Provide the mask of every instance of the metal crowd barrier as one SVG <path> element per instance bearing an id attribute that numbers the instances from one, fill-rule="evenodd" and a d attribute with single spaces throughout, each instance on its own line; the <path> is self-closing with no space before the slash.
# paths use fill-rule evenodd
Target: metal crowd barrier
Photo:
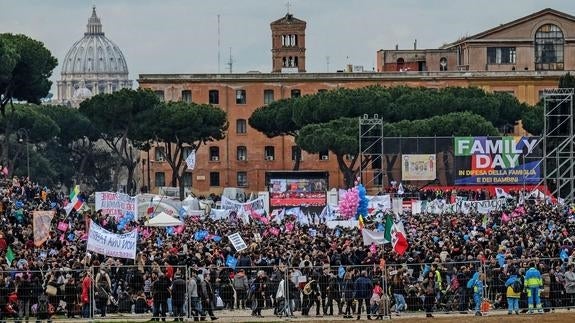
<path id="1" fill-rule="evenodd" d="M 484 299 L 490 304 L 489 309 L 507 310 L 505 282 L 511 271 L 524 274 L 530 262 L 535 262 L 543 275 L 544 287 L 540 294 L 545 311 L 575 307 L 575 293 L 568 293 L 564 286 L 565 273 L 572 264 L 559 258 L 531 259 L 505 259 L 505 267 L 500 267 L 497 261 L 480 261 L 454 262 L 437 259 L 429 263 L 375 264 L 356 266 L 314 266 L 308 261 L 295 266 L 261 266 L 237 267 L 209 266 L 201 267 L 160 265 L 146 266 L 102 266 L 83 269 L 57 269 L 35 272 L 19 270 L 0 273 L 6 283 L 8 294 L 7 305 L 3 310 L 4 318 L 22 319 L 37 316 L 46 309 L 53 318 L 60 320 L 73 319 L 98 320 L 105 314 L 106 320 L 120 320 L 162 318 L 180 318 L 190 320 L 213 316 L 232 319 L 248 319 L 252 316 L 303 317 L 357 317 L 361 307 L 362 319 L 369 312 L 372 318 L 384 318 L 398 312 L 422 316 L 428 304 L 435 313 L 467 313 L 474 308 L 472 291 L 465 286 L 476 271 L 485 275 Z M 357 280 L 363 275 L 370 288 L 361 298 Z M 425 286 L 428 277 L 433 277 L 436 288 L 430 296 Z M 527 311 L 527 293 L 521 293 L 519 304 L 521 311 Z M 41 305 L 44 299 L 48 306 Z"/>

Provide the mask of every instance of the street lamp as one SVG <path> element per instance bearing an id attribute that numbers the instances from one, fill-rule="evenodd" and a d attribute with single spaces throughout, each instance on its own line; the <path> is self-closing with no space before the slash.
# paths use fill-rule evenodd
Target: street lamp
<path id="1" fill-rule="evenodd" d="M 26 139 L 26 147 L 27 167 L 27 176 L 29 180 L 30 178 L 30 167 L 29 148 L 29 131 L 23 128 L 19 128 L 21 129 L 18 129 L 18 133 L 24 135 Z M 21 143 L 23 142 L 22 135 L 18 136 L 20 137 L 18 141 Z"/>

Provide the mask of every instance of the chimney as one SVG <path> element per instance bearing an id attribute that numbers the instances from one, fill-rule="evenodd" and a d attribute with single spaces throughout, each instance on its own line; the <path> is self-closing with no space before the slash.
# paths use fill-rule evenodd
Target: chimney
<path id="1" fill-rule="evenodd" d="M 395 50 L 398 50 L 398 44 L 395 45 Z"/>
<path id="2" fill-rule="evenodd" d="M 417 39 L 415 39 L 414 42 L 414 50 L 417 50 Z"/>
<path id="3" fill-rule="evenodd" d="M 348 64 L 347 67 L 347 72 L 351 73 L 352 71 L 353 73 L 353 66 L 352 64 Z"/>

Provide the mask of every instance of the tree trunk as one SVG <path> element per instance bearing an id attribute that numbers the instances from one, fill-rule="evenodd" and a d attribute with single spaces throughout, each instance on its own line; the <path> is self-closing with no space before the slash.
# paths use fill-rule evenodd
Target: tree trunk
<path id="1" fill-rule="evenodd" d="M 393 174 L 393 170 L 394 164 L 395 164 L 398 157 L 398 155 L 391 155 L 391 156 L 386 154 L 385 156 L 386 162 L 386 172 L 388 183 L 394 180 Z"/>
<path id="2" fill-rule="evenodd" d="M 299 170 L 300 166 L 301 158 L 301 149 L 297 149 L 296 151 L 294 164 L 293 166 L 293 170 L 295 171 Z"/>
<path id="3" fill-rule="evenodd" d="M 185 198 L 184 185 L 183 180 L 183 176 L 178 176 L 179 191 L 179 195 L 180 201 L 183 201 Z"/>
<path id="4" fill-rule="evenodd" d="M 340 170 L 344 176 L 344 183 L 346 187 L 346 188 L 350 188 L 354 186 L 355 180 L 355 176 L 357 171 L 353 169 L 353 168 L 357 159 L 357 157 L 351 162 L 349 166 L 345 163 L 343 155 L 340 155 L 336 154 L 336 158 Z"/>
<path id="5" fill-rule="evenodd" d="M 126 192 L 130 195 L 132 196 L 135 195 L 135 191 L 134 193 L 135 188 L 133 184 L 134 173 L 135 169 L 135 165 L 132 163 L 131 163 L 127 165 L 127 174 L 128 172 L 127 181 L 127 188 Z"/>
<path id="6" fill-rule="evenodd" d="M 122 152 L 124 151 L 127 144 L 127 131 L 122 135 L 119 151 L 118 149 L 119 154 L 118 159 L 116 166 L 114 170 L 113 186 L 114 188 L 113 189 L 117 191 L 118 190 L 119 178 L 121 169 L 123 165 L 124 164 L 122 158 L 123 160 Z"/>

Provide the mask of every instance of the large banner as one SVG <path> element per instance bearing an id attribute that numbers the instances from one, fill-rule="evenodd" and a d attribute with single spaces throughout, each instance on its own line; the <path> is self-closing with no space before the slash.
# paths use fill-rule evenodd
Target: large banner
<path id="1" fill-rule="evenodd" d="M 137 241 L 137 229 L 125 234 L 115 234 L 108 231 L 98 225 L 91 220 L 90 223 L 90 227 L 87 244 L 87 250 L 100 254 L 113 257 L 132 259 L 136 259 Z"/>
<path id="2" fill-rule="evenodd" d="M 260 197 L 254 200 L 244 203 L 238 202 L 230 199 L 222 195 L 221 202 L 221 208 L 227 210 L 233 211 L 240 217 L 243 219 L 244 223 L 249 223 L 249 218 L 260 218 L 265 215 L 265 206 L 263 198 Z"/>
<path id="3" fill-rule="evenodd" d="M 455 185 L 473 185 L 536 184 L 540 181 L 540 160 L 534 157 L 540 157 L 540 151 L 538 147 L 539 138 L 535 137 L 454 137 L 455 172 Z"/>
<path id="4" fill-rule="evenodd" d="M 298 179 L 272 179 L 270 187 L 270 207 L 292 207 L 309 206 L 324 207 L 327 202 L 327 180 L 323 178 L 302 178 Z"/>
<path id="5" fill-rule="evenodd" d="M 129 211 L 137 217 L 137 199 L 135 196 L 133 197 L 123 193 L 105 192 L 95 192 L 95 210 L 101 210 L 102 214 L 106 214 L 114 216 L 117 218 L 121 218 L 125 216 Z"/>
<path id="6" fill-rule="evenodd" d="M 37 247 L 41 246 L 43 243 L 49 239 L 49 235 L 52 218 L 54 217 L 56 211 L 33 211 L 33 229 L 34 245 Z"/>
<path id="7" fill-rule="evenodd" d="M 435 180 L 437 176 L 436 171 L 436 158 L 435 154 L 403 154 L 402 157 L 402 180 L 405 181 L 411 180 L 418 181 L 430 181 Z"/>
<path id="8" fill-rule="evenodd" d="M 460 212 L 466 214 L 472 213 L 487 214 L 493 211 L 500 210 L 506 205 L 506 199 L 496 199 L 476 201 L 467 201 L 459 199 L 455 202 L 457 203 L 449 204 L 446 200 L 437 199 L 430 201 L 412 201 L 412 214 L 428 213 L 433 214 L 455 213 Z"/>

